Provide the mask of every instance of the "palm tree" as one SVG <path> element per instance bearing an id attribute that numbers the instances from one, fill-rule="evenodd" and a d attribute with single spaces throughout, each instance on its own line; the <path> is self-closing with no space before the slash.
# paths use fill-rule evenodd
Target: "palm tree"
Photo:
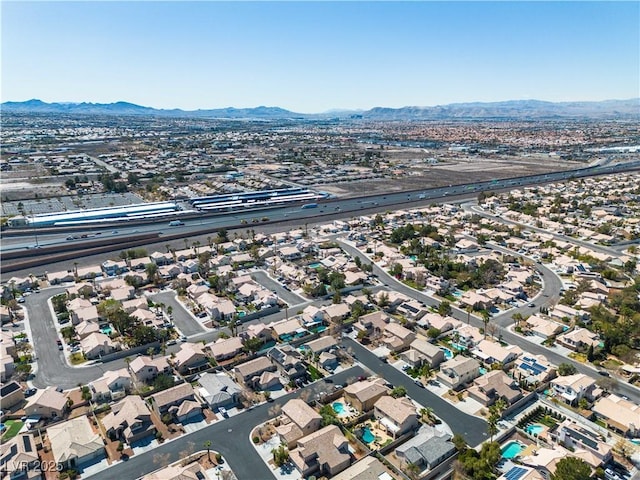
<path id="1" fill-rule="evenodd" d="M 517 327 L 518 327 L 523 318 L 522 314 L 519 312 L 517 312 L 512 315 L 512 319 L 514 320 L 514 326 Z"/>
<path id="2" fill-rule="evenodd" d="M 483 329 L 484 335 L 484 339 L 486 339 L 487 331 L 487 325 L 489 322 L 490 317 L 490 313 L 485 309 L 484 309 L 480 312 L 481 314 L 484 326 L 484 331 Z"/>
<path id="3" fill-rule="evenodd" d="M 471 305 L 467 305 L 465 308 L 465 309 L 467 313 L 467 323 L 469 326 L 470 322 L 470 318 L 471 314 L 473 311 L 473 306 Z"/>
<path id="4" fill-rule="evenodd" d="M 207 456 L 209 461 L 211 461 L 210 456 L 210 452 L 211 442 L 210 440 L 206 440 L 204 443 L 204 447 L 206 448 L 207 452 Z"/>

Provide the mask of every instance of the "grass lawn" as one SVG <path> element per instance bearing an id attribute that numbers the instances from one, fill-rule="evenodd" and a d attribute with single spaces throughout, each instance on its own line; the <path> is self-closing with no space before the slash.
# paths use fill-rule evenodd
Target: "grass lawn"
<path id="1" fill-rule="evenodd" d="M 14 437 L 18 434 L 24 423 L 18 420 L 8 420 L 4 422 L 6 429 L 5 433 L 2 436 L 2 441 L 6 441 Z"/>
<path id="2" fill-rule="evenodd" d="M 621 366 L 623 363 L 614 359 L 609 358 L 605 361 L 601 362 L 601 366 L 607 369 L 611 369 L 614 370 Z"/>
<path id="3" fill-rule="evenodd" d="M 82 352 L 74 352 L 70 357 L 70 361 L 72 365 L 78 365 L 86 362 L 86 360 Z"/>
<path id="4" fill-rule="evenodd" d="M 310 376 L 313 381 L 318 380 L 324 377 L 320 371 L 311 365 L 309 365 L 308 371 Z"/>
<path id="5" fill-rule="evenodd" d="M 573 359 L 577 361 L 582 363 L 586 363 L 587 361 L 586 355 L 581 353 L 571 352 L 568 356 Z"/>

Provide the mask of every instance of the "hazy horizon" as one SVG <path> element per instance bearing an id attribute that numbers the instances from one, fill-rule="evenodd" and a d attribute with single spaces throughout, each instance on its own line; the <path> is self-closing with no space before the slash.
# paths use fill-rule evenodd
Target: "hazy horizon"
<path id="1" fill-rule="evenodd" d="M 575 102 L 638 98 L 640 79 L 640 4 L 634 2 L 140 2 L 2 2 L 2 102 L 38 99 L 48 103 L 110 103 L 122 101 L 155 108 L 186 110 L 275 106 L 299 113 L 320 113 L 336 110 L 368 110 L 375 107 L 433 106 L 463 103 L 535 100 L 554 102 Z"/>

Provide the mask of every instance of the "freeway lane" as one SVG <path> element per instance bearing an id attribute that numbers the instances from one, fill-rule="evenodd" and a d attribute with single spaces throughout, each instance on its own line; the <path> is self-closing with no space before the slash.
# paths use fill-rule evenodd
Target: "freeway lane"
<path id="1" fill-rule="evenodd" d="M 405 387 L 409 396 L 424 406 L 433 408 L 434 413 L 446 423 L 454 433 L 463 434 L 468 444 L 474 447 L 487 439 L 487 423 L 478 417 L 471 416 L 461 411 L 429 390 L 417 386 L 410 377 L 388 364 L 384 363 L 369 350 L 350 338 L 343 338 L 343 346 L 350 348 L 359 361 L 371 370 L 395 386 L 401 385 Z"/>
<path id="2" fill-rule="evenodd" d="M 459 201 L 465 196 L 476 196 L 479 192 L 502 190 L 589 176 L 601 175 L 637 169 L 639 162 L 631 162 L 625 165 L 595 167 L 589 170 L 576 171 L 572 170 L 492 181 L 486 181 L 406 192 L 397 192 L 364 197 L 354 197 L 320 202 L 317 209 L 302 209 L 298 206 L 288 206 L 274 209 L 255 211 L 240 211 L 214 217 L 209 216 L 184 220 L 185 225 L 178 227 L 169 227 L 167 219 L 151 224 L 120 224 L 113 226 L 94 226 L 78 230 L 91 231 L 93 235 L 102 229 L 106 235 L 113 235 L 108 231 L 115 230 L 115 236 L 127 236 L 134 233 L 163 232 L 167 235 L 174 234 L 182 234 L 186 236 L 201 235 L 221 229 L 239 225 L 244 222 L 247 229 L 259 224 L 263 217 L 268 217 L 271 221 L 286 222 L 292 221 L 319 222 L 340 217 L 348 217 L 357 213 L 367 214 L 384 211 L 390 208 L 411 208 L 437 201 Z M 25 230 L 20 234 L 9 230 L 2 240 L 2 247 L 5 251 L 13 249 L 21 249 L 36 244 L 34 230 Z M 48 233 L 38 232 L 38 244 L 43 245 L 52 245 L 64 243 L 69 233 Z"/>
<path id="3" fill-rule="evenodd" d="M 266 480 L 274 477 L 255 450 L 250 439 L 251 432 L 254 427 L 275 417 L 280 412 L 280 408 L 289 400 L 304 395 L 310 398 L 324 390 L 330 385 L 321 380 L 309 386 L 279 398 L 273 402 L 262 404 L 232 417 L 215 423 L 193 433 L 184 435 L 174 440 L 164 443 L 150 451 L 132 456 L 128 461 L 118 463 L 89 477 L 94 480 L 131 479 L 136 478 L 163 467 L 156 459 L 166 456 L 166 463 L 172 463 L 184 457 L 183 453 L 192 447 L 195 451 L 204 450 L 204 441 L 211 441 L 211 449 L 220 452 L 226 459 L 239 480 Z M 335 384 L 352 383 L 359 375 L 369 375 L 361 367 L 356 366 L 332 376 Z"/>

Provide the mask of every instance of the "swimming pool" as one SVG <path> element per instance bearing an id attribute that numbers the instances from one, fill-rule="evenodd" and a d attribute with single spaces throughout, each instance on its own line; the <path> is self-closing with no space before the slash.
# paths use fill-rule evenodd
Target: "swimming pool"
<path id="1" fill-rule="evenodd" d="M 112 332 L 112 328 L 109 326 L 107 326 L 100 329 L 101 333 L 105 334 L 106 335 L 110 335 Z"/>
<path id="2" fill-rule="evenodd" d="M 502 458 L 507 459 L 512 459 L 518 456 L 525 446 L 519 442 L 515 441 L 511 441 L 501 450 L 502 454 Z"/>
<path id="3" fill-rule="evenodd" d="M 334 412 L 337 412 L 335 413 L 340 414 L 344 412 L 344 406 L 342 402 L 334 402 L 332 405 Z"/>
<path id="4" fill-rule="evenodd" d="M 544 426 L 539 424 L 529 424 L 525 429 L 526 432 L 532 435 L 536 434 L 540 434 L 544 429 Z"/>
<path id="5" fill-rule="evenodd" d="M 460 298 L 462 296 L 463 292 L 462 292 L 458 290 L 457 290 L 452 293 L 454 297 Z"/>
<path id="6" fill-rule="evenodd" d="M 362 433 L 362 440 L 366 443 L 372 443 L 375 439 L 375 437 L 368 427 L 364 427 Z"/>
<path id="7" fill-rule="evenodd" d="M 485 375 L 487 373 L 487 369 L 483 367 L 480 367 L 479 370 L 480 375 Z"/>
<path id="8" fill-rule="evenodd" d="M 309 268 L 316 269 L 321 267 L 323 265 L 321 264 L 322 263 L 316 262 L 308 265 Z"/>
<path id="9" fill-rule="evenodd" d="M 640 445 L 640 438 L 635 438 L 630 440 L 631 442 L 637 445 Z"/>
<path id="10" fill-rule="evenodd" d="M 439 347 L 444 353 L 446 359 L 449 360 L 453 358 L 453 352 L 449 349 L 445 347 Z"/>

